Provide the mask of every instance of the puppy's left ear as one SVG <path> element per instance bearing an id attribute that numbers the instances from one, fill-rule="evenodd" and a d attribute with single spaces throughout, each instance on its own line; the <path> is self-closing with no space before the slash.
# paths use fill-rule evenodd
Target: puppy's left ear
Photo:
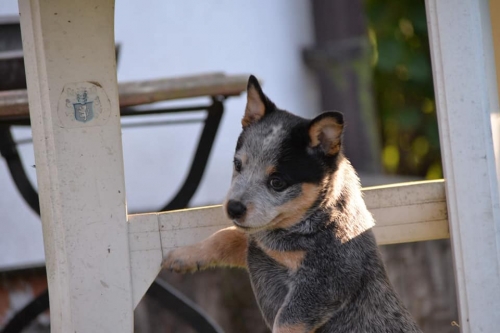
<path id="1" fill-rule="evenodd" d="M 339 112 L 325 112 L 314 119 L 310 122 L 308 130 L 310 141 L 310 145 L 312 148 L 319 147 L 324 154 L 328 156 L 332 156 L 340 152 L 341 146 L 341 140 L 344 123 L 343 114 Z"/>
<path id="2" fill-rule="evenodd" d="M 261 87 L 256 77 L 252 75 L 249 78 L 247 88 L 247 102 L 244 116 L 242 120 L 242 124 L 243 128 L 245 128 L 253 123 L 257 122 L 267 114 L 275 110 L 275 106 L 274 105 L 263 92 Z"/>

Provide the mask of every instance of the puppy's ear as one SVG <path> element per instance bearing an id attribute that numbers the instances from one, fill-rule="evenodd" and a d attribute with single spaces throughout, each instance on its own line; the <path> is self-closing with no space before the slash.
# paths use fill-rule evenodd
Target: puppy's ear
<path id="1" fill-rule="evenodd" d="M 341 139 L 344 125 L 343 114 L 339 112 L 325 112 L 314 119 L 310 122 L 308 130 L 310 141 L 310 145 L 312 148 L 319 147 L 325 155 L 330 156 L 337 154 L 341 148 Z"/>
<path id="2" fill-rule="evenodd" d="M 245 128 L 253 123 L 258 121 L 267 114 L 273 111 L 275 107 L 274 105 L 267 97 L 263 92 L 257 79 L 255 76 L 251 75 L 249 78 L 247 88 L 247 102 L 244 116 L 242 120 L 242 124 L 243 128 Z"/>

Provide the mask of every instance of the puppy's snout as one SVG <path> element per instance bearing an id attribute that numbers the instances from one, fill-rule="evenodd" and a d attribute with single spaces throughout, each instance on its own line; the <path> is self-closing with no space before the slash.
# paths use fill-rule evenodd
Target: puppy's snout
<path id="1" fill-rule="evenodd" d="M 232 219 L 237 219 L 243 217 L 246 213 L 247 209 L 245 205 L 244 205 L 239 201 L 233 200 L 229 200 L 227 204 L 227 210 L 228 216 Z"/>

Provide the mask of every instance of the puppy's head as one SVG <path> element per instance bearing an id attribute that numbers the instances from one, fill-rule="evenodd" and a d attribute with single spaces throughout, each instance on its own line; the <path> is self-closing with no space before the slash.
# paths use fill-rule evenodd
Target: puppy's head
<path id="1" fill-rule="evenodd" d="M 307 212 L 316 205 L 325 185 L 323 185 L 325 179 L 335 172 L 341 151 L 341 141 L 343 126 L 343 115 L 337 112 L 326 112 L 311 120 L 304 119 L 279 109 L 275 105 L 263 92 L 256 78 L 251 76 L 248 83 L 247 94 L 247 104 L 242 122 L 243 130 L 237 142 L 234 160 L 234 168 L 232 182 L 224 206 L 226 213 L 235 225 L 249 232 L 265 229 L 286 228 L 300 221 Z"/>

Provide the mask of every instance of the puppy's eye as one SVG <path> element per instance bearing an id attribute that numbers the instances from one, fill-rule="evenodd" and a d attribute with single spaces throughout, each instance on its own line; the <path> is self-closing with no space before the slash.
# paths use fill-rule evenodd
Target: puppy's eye
<path id="1" fill-rule="evenodd" d="M 288 184 L 281 178 L 277 176 L 273 176 L 271 177 L 270 177 L 268 182 L 270 187 L 274 190 L 278 192 L 282 191 L 287 188 Z"/>
<path id="2" fill-rule="evenodd" d="M 236 159 L 235 158 L 233 162 L 234 164 L 234 168 L 236 172 L 240 172 L 242 167 L 242 162 L 240 160 Z"/>

